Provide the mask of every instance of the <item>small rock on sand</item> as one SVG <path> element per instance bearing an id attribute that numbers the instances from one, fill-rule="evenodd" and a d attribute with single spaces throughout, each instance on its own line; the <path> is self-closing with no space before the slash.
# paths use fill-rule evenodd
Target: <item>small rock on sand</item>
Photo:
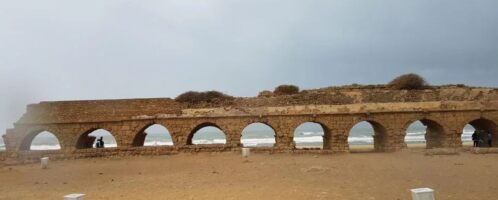
<path id="1" fill-rule="evenodd" d="M 303 168 L 302 171 L 308 173 L 313 173 L 328 172 L 332 169 L 329 168 L 326 168 L 322 166 L 314 166 L 307 168 Z"/>

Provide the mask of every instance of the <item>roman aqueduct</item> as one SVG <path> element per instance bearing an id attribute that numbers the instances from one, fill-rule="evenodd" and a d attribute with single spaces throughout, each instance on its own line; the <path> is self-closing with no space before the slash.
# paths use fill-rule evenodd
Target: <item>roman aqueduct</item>
<path id="1" fill-rule="evenodd" d="M 12 161 L 28 161 L 47 156 L 57 159 L 103 156 L 157 155 L 181 152 L 215 151 L 233 151 L 241 148 L 241 132 L 249 125 L 255 123 L 264 123 L 275 131 L 275 146 L 263 150 L 278 152 L 313 151 L 334 153 L 335 152 L 349 152 L 348 135 L 352 127 L 361 122 L 369 122 L 374 128 L 374 145 L 375 151 L 393 152 L 407 147 L 404 140 L 409 125 L 418 120 L 427 126 L 426 134 L 427 148 L 458 148 L 462 146 L 461 135 L 465 125 L 469 124 L 478 129 L 492 132 L 494 141 L 498 141 L 498 93 L 496 89 L 448 87 L 417 91 L 395 91 L 386 89 L 338 88 L 316 90 L 292 96 L 271 97 L 238 98 L 230 103 L 219 103 L 195 105 L 186 105 L 167 98 L 147 99 L 72 101 L 50 102 L 28 105 L 27 111 L 4 136 L 6 147 L 5 158 Z M 323 147 L 319 149 L 296 149 L 293 138 L 296 127 L 307 122 L 319 123 L 323 130 Z M 145 129 L 154 124 L 162 125 L 168 129 L 173 141 L 173 146 L 144 147 Z M 225 134 L 227 144 L 194 145 L 191 140 L 198 130 L 210 126 L 218 128 Z M 43 131 L 49 131 L 56 136 L 60 144 L 61 150 L 34 151 L 30 149 L 33 138 Z M 92 149 L 95 138 L 87 135 L 98 128 L 111 132 L 117 143 L 117 148 Z"/>

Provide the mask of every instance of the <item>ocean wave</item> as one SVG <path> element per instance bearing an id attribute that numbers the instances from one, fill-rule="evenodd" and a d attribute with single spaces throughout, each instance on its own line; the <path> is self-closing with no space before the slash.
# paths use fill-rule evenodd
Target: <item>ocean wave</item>
<path id="1" fill-rule="evenodd" d="M 302 132 L 294 137 L 295 144 L 319 144 L 323 142 L 322 132 Z M 259 138 L 242 138 L 241 143 L 245 146 L 250 147 L 254 147 L 273 146 L 275 143 L 275 137 L 260 136 Z M 405 143 L 425 143 L 425 131 L 415 131 L 411 132 L 408 132 L 405 138 Z M 348 139 L 348 143 L 353 145 L 364 144 L 373 144 L 373 138 L 370 133 L 366 134 L 358 136 L 350 136 Z M 173 145 L 173 141 L 162 138 L 160 140 L 159 138 L 146 141 L 144 146 L 160 146 Z M 226 143 L 226 139 L 218 138 L 211 139 L 194 139 L 193 142 L 195 144 L 222 144 Z M 42 145 L 33 144 L 31 149 L 36 150 L 55 150 L 60 149 L 60 145 L 56 145 L 40 144 Z M 465 130 L 462 135 L 462 141 L 465 142 L 471 141 L 471 135 L 473 132 L 473 130 Z M 116 143 L 110 142 L 106 142 L 105 147 L 117 147 Z M 5 150 L 5 145 L 0 145 L 0 150 Z"/>
<path id="2" fill-rule="evenodd" d="M 59 150 L 61 148 L 60 145 L 33 145 L 29 148 L 32 150 Z"/>
<path id="3" fill-rule="evenodd" d="M 224 144 L 226 143 L 226 139 L 200 139 L 198 140 L 193 140 L 192 143 L 195 144 Z"/>
<path id="4" fill-rule="evenodd" d="M 405 135 L 408 136 L 414 136 L 425 135 L 426 132 L 424 131 L 420 131 L 422 132 L 409 132 Z"/>
<path id="5" fill-rule="evenodd" d="M 307 136 L 319 135 L 323 135 L 323 132 L 300 132 L 300 135 Z"/>
<path id="6" fill-rule="evenodd" d="M 348 139 L 348 143 L 351 144 L 373 144 L 373 137 L 349 137 Z"/>
<path id="7" fill-rule="evenodd" d="M 323 142 L 323 136 L 311 136 L 309 137 L 295 137 L 294 140 L 296 143 L 312 143 Z"/>
<path id="8" fill-rule="evenodd" d="M 172 146 L 173 144 L 173 142 L 156 141 L 155 141 L 149 141 L 151 142 L 146 142 L 145 141 L 144 146 Z"/>
<path id="9" fill-rule="evenodd" d="M 264 147 L 262 146 L 268 147 L 273 146 L 274 143 L 275 145 L 275 138 L 259 138 L 257 139 L 242 139 L 241 142 L 245 147 Z"/>

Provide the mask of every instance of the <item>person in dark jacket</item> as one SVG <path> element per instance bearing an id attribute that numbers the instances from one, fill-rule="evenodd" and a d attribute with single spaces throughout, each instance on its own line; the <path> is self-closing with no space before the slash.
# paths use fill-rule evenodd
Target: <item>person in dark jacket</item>
<path id="1" fill-rule="evenodd" d="M 479 137 L 478 132 L 476 129 L 472 135 L 473 147 L 479 147 Z"/>
<path id="2" fill-rule="evenodd" d="M 103 137 L 100 137 L 100 139 L 98 139 L 96 144 L 96 148 L 104 148 L 104 144 Z"/>

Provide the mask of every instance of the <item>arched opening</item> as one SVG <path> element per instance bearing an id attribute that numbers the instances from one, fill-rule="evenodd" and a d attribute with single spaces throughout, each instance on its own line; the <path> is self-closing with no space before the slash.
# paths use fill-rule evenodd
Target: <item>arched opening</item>
<path id="1" fill-rule="evenodd" d="M 365 121 L 358 123 L 351 129 L 349 133 L 348 140 L 349 147 L 351 152 L 359 152 L 380 151 L 384 151 L 385 143 L 387 132 L 385 128 L 380 124 L 376 122 L 372 121 Z"/>
<path id="2" fill-rule="evenodd" d="M 133 146 L 137 147 L 144 146 L 173 146 L 173 144 L 171 136 L 169 132 L 166 127 L 163 126 L 158 124 L 153 124 L 146 127 L 138 133 L 136 135 L 133 142 Z"/>
<path id="3" fill-rule="evenodd" d="M 472 134 L 476 132 L 476 137 L 477 141 L 476 146 L 479 147 L 494 147 L 498 146 L 496 143 L 498 139 L 498 126 L 493 121 L 485 119 L 477 119 L 468 123 L 463 130 L 461 137 L 463 145 L 473 146 L 472 138 Z"/>
<path id="4" fill-rule="evenodd" d="M 244 128 L 241 134 L 241 143 L 243 147 L 272 147 L 274 146 L 276 142 L 275 137 L 276 134 L 273 128 L 266 124 L 262 123 L 253 123 Z"/>
<path id="5" fill-rule="evenodd" d="M 117 143 L 115 139 L 112 134 L 108 131 L 104 129 L 93 129 L 89 131 L 88 131 L 81 135 L 79 139 L 78 138 L 77 147 L 79 149 L 94 148 L 112 148 L 117 147 Z M 100 146 L 98 144 L 100 140 L 104 141 L 102 147 L 98 147 Z"/>
<path id="6" fill-rule="evenodd" d="M 325 141 L 325 137 L 324 137 L 326 129 L 321 124 L 313 122 L 305 122 L 297 127 L 294 132 L 294 135 L 293 139 L 295 144 L 296 149 L 307 149 L 309 148 L 314 149 L 323 149 L 324 147 Z"/>
<path id="7" fill-rule="evenodd" d="M 404 140 L 408 148 L 435 148 L 442 147 L 443 143 L 444 136 L 445 136 L 443 127 L 435 121 L 426 119 L 422 119 L 414 122 L 409 125 L 405 132 L 405 136 Z"/>
<path id="8" fill-rule="evenodd" d="M 22 150 L 60 150 L 61 146 L 58 139 L 53 133 L 46 131 L 38 131 L 28 135 L 23 141 L 20 148 Z"/>
<path id="9" fill-rule="evenodd" d="M 212 144 L 226 144 L 226 139 L 225 135 L 221 129 L 220 127 L 215 124 L 211 123 L 205 123 L 198 126 L 194 129 L 193 130 L 187 139 L 187 144 L 190 145 L 197 145 L 201 144 L 205 145 Z"/>
<path id="10" fill-rule="evenodd" d="M 5 151 L 6 150 L 5 143 L 3 137 L 6 135 L 4 134 L 2 135 L 0 135 L 0 151 Z"/>
<path id="11" fill-rule="evenodd" d="M 472 125 L 468 124 L 466 125 L 465 125 L 463 130 L 462 133 L 461 137 L 462 145 L 465 146 L 473 146 L 473 142 L 472 137 L 473 134 L 476 130 Z"/>

